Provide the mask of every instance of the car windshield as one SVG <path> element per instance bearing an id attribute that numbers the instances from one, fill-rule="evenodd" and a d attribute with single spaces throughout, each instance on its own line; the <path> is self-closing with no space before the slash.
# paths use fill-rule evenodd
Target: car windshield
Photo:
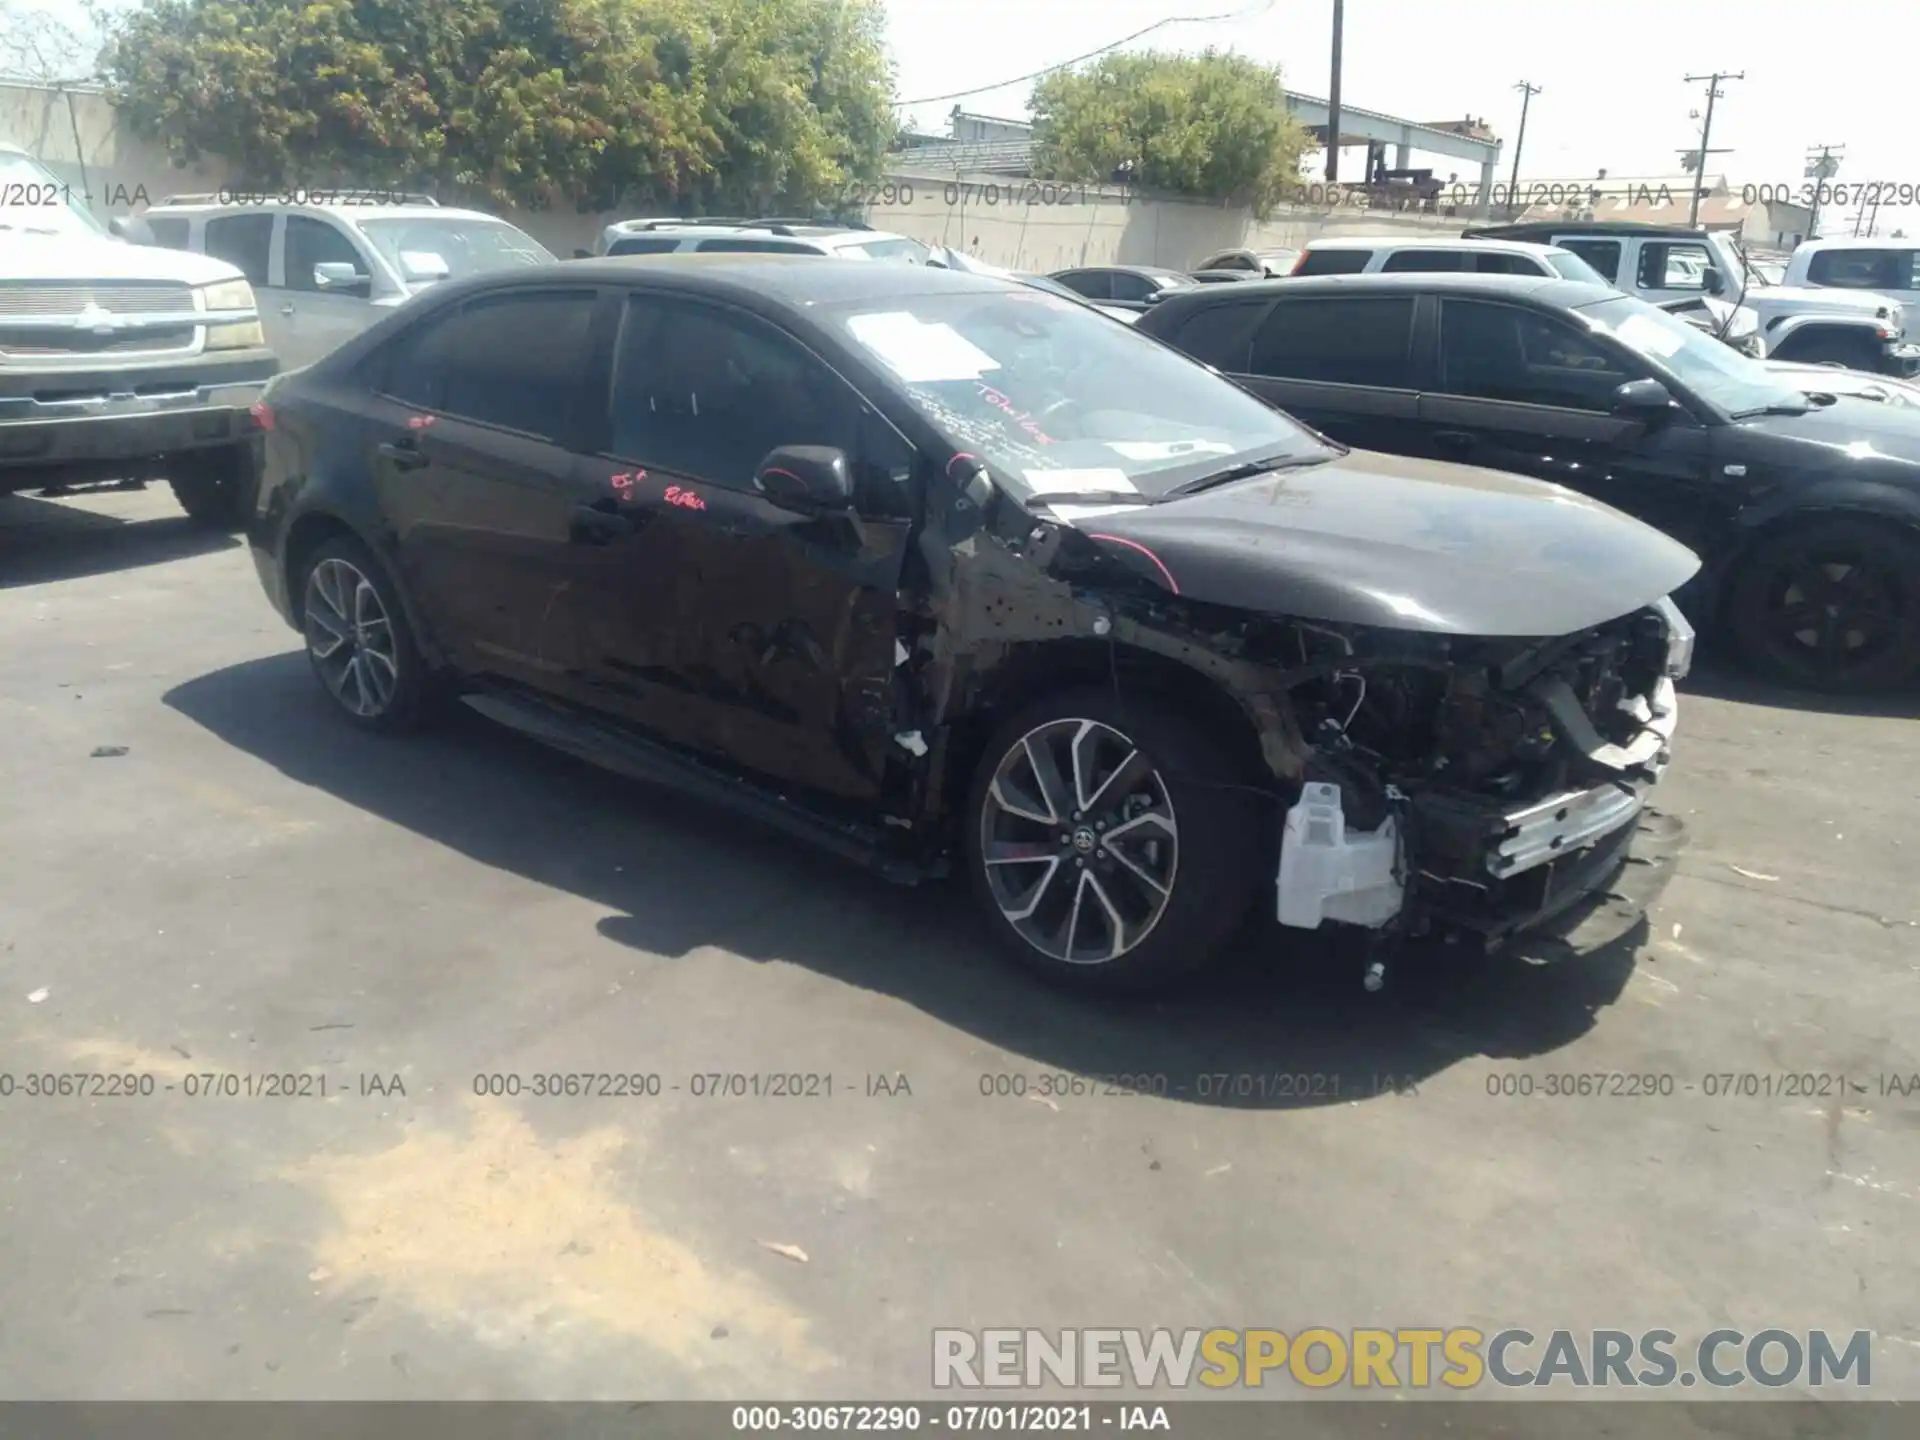
<path id="1" fill-rule="evenodd" d="M 869 241 L 843 247 L 846 251 L 859 253 L 869 259 L 898 263 L 925 264 L 930 256 L 926 246 L 915 240 L 896 237 Z"/>
<path id="2" fill-rule="evenodd" d="M 88 234 L 105 236 L 108 232 L 85 206 L 83 196 L 29 156 L 13 152 L 0 152 L 0 233 L 62 235 Z"/>
<path id="3" fill-rule="evenodd" d="M 1569 251 L 1548 252 L 1546 258 L 1550 266 L 1563 278 L 1602 286 L 1610 289 L 1617 288 L 1581 257 Z"/>
<path id="4" fill-rule="evenodd" d="M 385 259 L 410 284 L 425 284 L 440 279 L 459 279 L 506 269 L 554 262 L 556 257 L 531 237 L 508 223 L 492 219 L 423 216 L 361 220 L 359 227 Z"/>
<path id="5" fill-rule="evenodd" d="M 1011 284 L 991 291 L 917 295 L 841 305 L 836 316 L 850 339 L 898 377 L 907 398 L 948 441 L 1031 495 L 1160 496 L 1203 475 L 1252 460 L 1296 461 L 1329 458 L 1338 453 L 1291 420 L 1192 360 L 1074 301 Z"/>
<path id="6" fill-rule="evenodd" d="M 1677 317 L 1636 298 L 1623 295 L 1578 309 L 1578 313 L 1678 379 L 1688 388 L 1735 417 L 1762 413 L 1775 408 L 1797 412 L 1807 408 L 1803 395 L 1760 364 Z"/>

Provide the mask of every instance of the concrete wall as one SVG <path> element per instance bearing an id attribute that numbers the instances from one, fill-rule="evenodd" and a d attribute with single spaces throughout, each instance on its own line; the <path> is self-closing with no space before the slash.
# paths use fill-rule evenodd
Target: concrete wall
<path id="1" fill-rule="evenodd" d="M 122 131 L 118 114 L 101 94 L 89 91 L 67 92 L 14 84 L 0 84 L 0 141 L 17 145 L 35 155 L 79 196 L 87 196 L 92 210 L 103 222 L 136 211 L 170 193 L 216 189 L 227 180 L 227 166 L 219 163 L 192 168 L 175 168 L 161 148 Z"/>
<path id="2" fill-rule="evenodd" d="M 904 164 L 880 189 L 882 202 L 868 208 L 867 220 L 876 227 L 965 250 L 990 263 L 1027 271 L 1046 272 L 1083 264 L 1130 263 L 1189 268 L 1210 252 L 1235 247 L 1294 248 L 1315 235 L 1349 233 L 1459 233 L 1466 219 L 1349 210 L 1287 209 L 1260 223 L 1242 209 L 1187 202 L 1139 199 L 1117 191 L 1044 185 L 1004 177 L 915 174 Z M 117 114 L 101 94 L 0 84 L 0 139 L 33 152 L 77 192 L 89 193 L 93 210 L 103 221 L 134 212 L 173 193 L 216 189 L 236 179 L 222 163 L 176 168 L 161 148 L 122 131 Z M 606 223 L 630 217 L 626 212 L 583 215 L 568 209 L 500 212 L 564 258 L 591 245 Z"/>

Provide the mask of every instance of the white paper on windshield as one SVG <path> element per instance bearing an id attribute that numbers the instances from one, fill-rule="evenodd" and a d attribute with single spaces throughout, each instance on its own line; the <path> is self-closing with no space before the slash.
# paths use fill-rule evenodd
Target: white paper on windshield
<path id="1" fill-rule="evenodd" d="M 1095 494 L 1099 493 L 1138 494 L 1138 489 L 1122 470 L 1115 468 L 1090 468 L 1086 469 L 1031 469 L 1022 473 L 1027 486 L 1037 494 Z"/>
<path id="2" fill-rule="evenodd" d="M 1629 316 L 1618 325 L 1616 332 L 1618 338 L 1633 348 L 1663 358 L 1674 355 L 1681 347 L 1686 337 L 1673 333 L 1648 316 L 1635 314 Z"/>
<path id="3" fill-rule="evenodd" d="M 857 339 L 909 384 L 978 379 L 985 372 L 998 369 L 998 363 L 945 323 L 927 324 L 907 312 L 887 312 L 855 316 L 848 324 Z"/>
<path id="4" fill-rule="evenodd" d="M 1131 505 L 1104 505 L 1050 504 L 1046 508 L 1053 517 L 1070 524 L 1121 513 L 1139 508 Z"/>
<path id="5" fill-rule="evenodd" d="M 1165 442 L 1108 442 L 1107 447 L 1128 460 L 1139 462 L 1174 459 L 1190 455 L 1235 453 L 1236 447 L 1229 443 L 1202 439 Z"/>

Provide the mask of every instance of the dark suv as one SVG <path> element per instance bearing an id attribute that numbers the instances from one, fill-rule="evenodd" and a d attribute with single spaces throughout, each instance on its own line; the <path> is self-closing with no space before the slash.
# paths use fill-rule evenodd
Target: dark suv
<path id="1" fill-rule="evenodd" d="M 1654 524 L 1702 555 L 1706 568 L 1679 601 L 1693 619 L 1721 625 L 1749 661 L 1773 679 L 1820 690 L 1867 690 L 1905 684 L 1920 667 L 1920 416 L 1898 407 L 1800 388 L 1661 309 L 1607 287 L 1542 278 L 1434 273 L 1329 277 L 1222 287 L 1169 298 L 1137 327 L 1213 366 L 1343 444 L 1508 470 L 1577 490 Z"/>
<path id="2" fill-rule="evenodd" d="M 716 799 L 908 881 L 964 865 L 995 931 L 1042 973 L 1090 985 L 1146 985 L 1203 960 L 1259 900 L 1287 927 L 1345 923 L 1384 942 L 1440 926 L 1496 939 L 1552 918 L 1614 882 L 1668 749 L 1692 635 L 1666 596 L 1697 568 L 1686 549 L 1621 514 L 1524 480 L 1342 450 L 1179 354 L 1070 301 L 1010 281 L 921 267 L 721 256 L 585 261 L 443 286 L 269 392 L 266 476 L 251 536 L 260 576 L 341 712 L 369 730 L 416 722 L 455 689 L 486 714 L 604 765 Z"/>

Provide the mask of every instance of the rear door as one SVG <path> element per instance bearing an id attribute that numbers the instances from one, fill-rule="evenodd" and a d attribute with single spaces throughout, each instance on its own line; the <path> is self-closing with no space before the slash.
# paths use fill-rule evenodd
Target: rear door
<path id="1" fill-rule="evenodd" d="M 1639 517 L 1690 544 L 1703 538 L 1717 492 L 1710 475 L 1709 430 L 1691 414 L 1678 408 L 1654 426 L 1613 414 L 1612 393 L 1621 384 L 1653 374 L 1628 351 L 1541 311 L 1494 301 L 1444 296 L 1429 299 L 1438 309 L 1437 372 L 1418 404 L 1429 457 L 1503 470 L 1566 486 Z"/>
<path id="2" fill-rule="evenodd" d="M 1417 395 L 1412 366 L 1414 295 L 1397 295 L 1280 297 L 1254 333 L 1243 373 L 1235 377 L 1259 396 L 1344 445 L 1406 454 L 1419 440 Z"/>
<path id="3" fill-rule="evenodd" d="M 578 680 L 568 606 L 573 574 L 572 513 L 585 462 L 572 451 L 592 399 L 584 386 L 595 291 L 588 287 L 495 290 L 437 313 L 400 335 L 379 360 L 367 459 L 410 591 L 436 634 L 465 669 L 566 693 Z"/>
<path id="4" fill-rule="evenodd" d="M 827 364 L 792 335 L 758 316 L 713 302 L 636 290 L 625 307 L 613 360 L 610 404 L 590 462 L 606 490 L 598 505 L 625 522 L 613 540 L 596 551 L 578 597 L 580 648 L 600 704 L 674 742 L 824 795 L 859 799 L 877 794 L 891 739 L 900 578 L 922 477 L 914 450 Z M 844 449 L 856 480 L 859 516 L 799 515 L 766 502 L 752 478 L 769 450 L 799 443 Z"/>
<path id="5" fill-rule="evenodd" d="M 1622 239 L 1595 236 L 1564 235 L 1553 237 L 1550 243 L 1576 254 L 1611 283 L 1624 289 L 1628 287 L 1622 282 L 1625 243 Z"/>

